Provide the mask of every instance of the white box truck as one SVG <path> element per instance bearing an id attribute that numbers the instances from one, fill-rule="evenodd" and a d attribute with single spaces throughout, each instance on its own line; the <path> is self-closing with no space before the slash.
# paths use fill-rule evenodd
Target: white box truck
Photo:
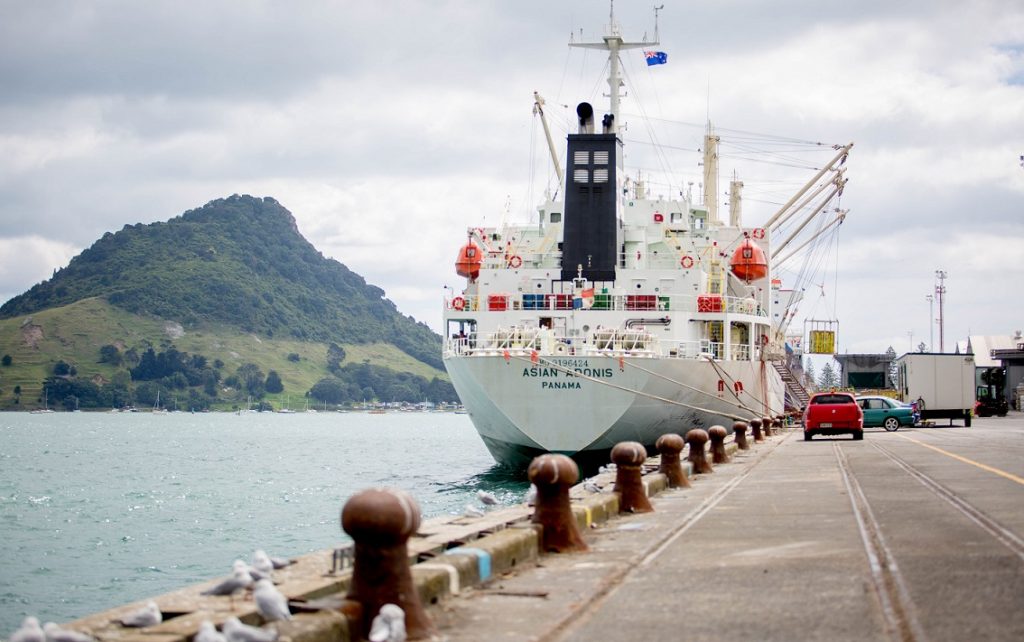
<path id="1" fill-rule="evenodd" d="M 970 427 L 975 401 L 975 370 L 974 355 L 968 354 L 921 353 L 907 353 L 896 359 L 897 375 L 897 387 L 901 400 L 907 403 L 916 402 L 922 419 L 948 418 L 952 426 L 952 419 L 963 419 L 966 427 Z"/>

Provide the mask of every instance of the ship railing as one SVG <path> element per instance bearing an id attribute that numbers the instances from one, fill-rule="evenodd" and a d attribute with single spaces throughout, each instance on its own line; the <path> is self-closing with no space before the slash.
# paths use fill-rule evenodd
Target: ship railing
<path id="1" fill-rule="evenodd" d="M 740 314 L 767 317 L 767 312 L 755 299 L 705 294 L 695 295 L 623 294 L 598 293 L 585 297 L 573 292 L 557 293 L 534 293 L 516 294 L 496 292 L 483 295 L 463 295 L 446 297 L 444 302 L 447 310 L 454 312 L 469 312 L 484 311 L 501 312 L 513 310 L 562 311 L 575 310 L 579 313 L 594 311 L 661 312 L 676 311 Z"/>
<path id="2" fill-rule="evenodd" d="M 499 328 L 496 332 L 452 336 L 444 340 L 444 356 L 513 356 L 522 357 L 607 356 L 663 357 L 685 359 L 705 359 L 743 361 L 760 358 L 760 349 L 743 344 L 731 344 L 727 353 L 725 343 L 707 340 L 662 340 L 650 333 L 634 330 L 598 330 L 585 339 L 561 336 L 550 328 Z"/>

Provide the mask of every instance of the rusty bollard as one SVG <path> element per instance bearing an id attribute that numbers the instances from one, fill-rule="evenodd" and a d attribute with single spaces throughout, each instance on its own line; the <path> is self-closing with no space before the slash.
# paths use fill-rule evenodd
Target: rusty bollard
<path id="1" fill-rule="evenodd" d="M 787 424 L 786 418 L 787 419 L 786 415 L 777 415 L 775 418 L 775 427 L 777 428 L 777 432 L 782 430 Z"/>
<path id="2" fill-rule="evenodd" d="M 646 450 L 643 445 L 638 442 L 627 441 L 616 444 L 611 451 L 611 459 L 616 465 L 616 477 L 614 492 L 619 493 L 619 513 L 633 512 L 631 513 L 653 512 L 653 508 L 648 499 L 642 482 L 641 467 L 647 456 Z"/>
<path id="3" fill-rule="evenodd" d="M 667 433 L 658 438 L 655 445 L 660 454 L 660 463 L 659 472 L 667 476 L 669 488 L 692 487 L 681 465 L 680 454 L 685 445 L 683 438 L 679 435 L 674 433 Z"/>
<path id="4" fill-rule="evenodd" d="M 730 459 L 725 449 L 724 441 L 727 435 L 725 427 L 720 425 L 716 425 L 709 428 L 708 433 L 711 444 L 710 451 L 712 458 L 712 462 L 715 464 L 729 463 Z"/>
<path id="5" fill-rule="evenodd" d="M 408 559 L 407 539 L 419 529 L 421 516 L 420 509 L 413 498 L 400 489 L 367 489 L 350 498 L 341 512 L 341 526 L 355 541 L 353 572 L 350 588 L 346 597 L 362 605 L 361 635 L 368 636 L 372 621 L 384 604 L 393 603 L 402 608 L 406 615 L 406 628 L 409 639 L 420 639 L 428 637 L 436 632 L 432 623 L 423 608 L 411 575 Z"/>
<path id="6" fill-rule="evenodd" d="M 742 421 L 736 421 L 733 425 L 733 429 L 735 441 L 739 450 L 749 450 L 750 448 L 746 435 L 747 423 Z"/>
<path id="7" fill-rule="evenodd" d="M 709 473 L 713 472 L 713 468 L 707 460 L 705 453 L 705 446 L 709 440 L 709 436 L 708 432 L 698 428 L 694 428 L 686 433 L 686 441 L 689 446 L 688 460 L 691 462 L 694 473 L 699 474 Z"/>
<path id="8" fill-rule="evenodd" d="M 762 427 L 765 437 L 772 436 L 773 432 L 772 430 L 773 422 L 772 417 L 764 417 L 762 420 Z"/>
<path id="9" fill-rule="evenodd" d="M 756 443 L 765 441 L 764 437 L 761 430 L 761 419 L 755 418 L 750 420 L 750 425 L 752 433 L 753 438 Z"/>
<path id="10" fill-rule="evenodd" d="M 531 463 L 527 472 L 529 480 L 536 486 L 537 491 L 532 522 L 542 526 L 542 549 L 547 552 L 561 552 L 584 551 L 589 549 L 583 539 L 570 506 L 569 489 L 578 480 L 579 472 L 577 464 L 567 456 L 556 454 L 546 454 L 536 457 Z"/>

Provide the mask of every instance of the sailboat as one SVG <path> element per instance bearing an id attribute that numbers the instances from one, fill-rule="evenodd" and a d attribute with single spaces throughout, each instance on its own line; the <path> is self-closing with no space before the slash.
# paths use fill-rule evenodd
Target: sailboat
<path id="1" fill-rule="evenodd" d="M 53 413 L 54 411 L 48 408 L 48 388 L 44 385 L 44 407 L 39 409 L 35 409 L 29 412 L 32 414 L 42 414 Z"/>
<path id="2" fill-rule="evenodd" d="M 156 400 L 152 409 L 152 413 L 157 414 L 167 414 L 168 410 L 160 405 L 160 393 L 159 389 L 156 396 Z"/>

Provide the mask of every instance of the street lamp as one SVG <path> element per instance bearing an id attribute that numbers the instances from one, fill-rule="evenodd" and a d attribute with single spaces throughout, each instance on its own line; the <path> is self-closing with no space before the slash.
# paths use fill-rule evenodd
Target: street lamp
<path id="1" fill-rule="evenodd" d="M 935 322 L 934 315 L 934 296 L 931 294 L 927 294 L 925 298 L 929 303 L 929 328 L 930 332 L 929 351 L 934 350 L 934 326 Z"/>
<path id="2" fill-rule="evenodd" d="M 944 353 L 944 332 L 943 309 L 943 296 L 946 292 L 946 288 L 944 282 L 948 275 L 946 271 L 942 270 L 936 270 L 936 276 L 938 283 L 935 287 L 935 291 L 939 305 L 939 314 L 938 319 L 940 339 L 940 353 Z"/>

